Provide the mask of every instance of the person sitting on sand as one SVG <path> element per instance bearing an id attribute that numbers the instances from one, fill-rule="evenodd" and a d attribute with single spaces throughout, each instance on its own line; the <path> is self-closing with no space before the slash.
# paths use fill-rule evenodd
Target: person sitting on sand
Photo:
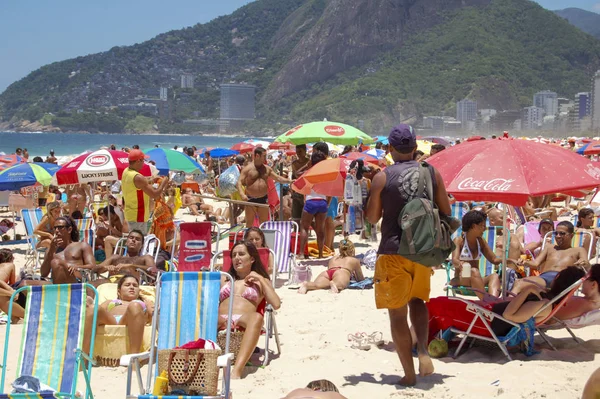
<path id="1" fill-rule="evenodd" d="M 342 396 L 335 385 L 331 382 L 327 380 L 316 380 L 311 382 L 304 388 L 296 389 L 286 395 L 283 399 L 346 399 L 346 397 Z"/>
<path id="2" fill-rule="evenodd" d="M 38 243 L 36 248 L 49 248 L 52 241 L 54 237 L 54 223 L 57 218 L 61 215 L 61 207 L 60 202 L 54 201 L 56 202 L 51 202 L 46 205 L 46 209 L 47 211 L 40 221 L 40 223 L 36 226 L 34 230 L 34 234 L 39 237 L 40 241 Z"/>
<path id="3" fill-rule="evenodd" d="M 14 256 L 11 250 L 3 247 L 0 251 L 0 281 L 4 282 L 10 285 L 15 284 L 16 278 L 15 273 Z"/>
<path id="4" fill-rule="evenodd" d="M 53 226 L 55 233 L 47 252 L 42 263 L 40 272 L 42 277 L 46 277 L 51 273 L 52 280 L 54 284 L 62 284 L 82 282 L 81 269 L 93 269 L 96 265 L 94 257 L 93 250 L 90 245 L 84 242 L 79 242 L 79 233 L 73 219 L 68 216 L 61 216 L 56 219 Z"/>
<path id="5" fill-rule="evenodd" d="M 549 287 L 554 279 L 561 270 L 571 265 L 588 267 L 590 266 L 586 250 L 581 247 L 572 248 L 571 243 L 574 232 L 574 228 L 573 224 L 567 221 L 561 221 L 556 228 L 556 245 L 546 245 L 538 257 L 530 261 L 525 261 L 519 260 L 518 263 L 540 272 L 539 276 L 532 276 L 522 279 L 516 281 L 511 292 L 517 294 L 529 285 L 536 284 L 541 287 Z"/>
<path id="6" fill-rule="evenodd" d="M 339 245 L 339 255 L 335 256 L 329 260 L 328 269 L 317 276 L 314 282 L 303 282 L 298 291 L 299 294 L 306 294 L 308 291 L 320 289 L 330 289 L 331 292 L 338 293 L 348 287 L 353 274 L 356 281 L 362 281 L 364 278 L 359 260 L 355 258 L 355 249 L 353 243 L 347 239 L 343 239 Z"/>
<path id="7" fill-rule="evenodd" d="M 97 315 L 96 326 L 111 325 L 123 325 L 127 327 L 127 332 L 129 340 L 129 353 L 139 353 L 141 350 L 145 325 L 151 322 L 154 309 L 154 303 L 140 296 L 139 281 L 135 276 L 129 275 L 125 275 L 117 281 L 117 298 L 112 300 L 108 300 L 99 305 Z M 90 346 L 93 318 L 93 304 L 88 304 L 86 315 L 84 334 L 83 347 L 86 354 Z"/>
<path id="8" fill-rule="evenodd" d="M 245 231 L 243 239 L 250 242 L 254 244 L 256 248 L 268 248 L 265 237 L 264 233 L 260 228 L 256 227 L 251 227 Z M 269 251 L 269 256 L 268 273 L 270 277 L 273 271 L 274 259 L 273 254 Z"/>
<path id="9" fill-rule="evenodd" d="M 500 279 L 497 273 L 493 273 L 487 276 L 481 276 L 479 269 L 479 260 L 483 256 L 494 265 L 501 265 L 502 259 L 496 256 L 493 250 L 482 237 L 487 228 L 486 223 L 487 216 L 483 211 L 473 210 L 466 213 L 462 220 L 462 224 L 463 234 L 454 239 L 456 247 L 452 255 L 452 263 L 455 269 L 455 275 L 449 284 L 453 286 L 463 286 L 475 288 L 477 296 L 482 300 L 485 296 L 485 287 L 488 286 L 489 295 L 496 296 L 500 293 L 501 284 Z"/>
<path id="10" fill-rule="evenodd" d="M 182 206 L 187 207 L 194 216 L 199 216 L 201 213 L 198 211 L 202 211 L 208 214 L 213 213 L 213 207 L 210 205 L 204 203 L 202 199 L 197 197 L 193 192 L 192 188 L 186 188 L 184 193 L 182 196 Z"/>
<path id="11" fill-rule="evenodd" d="M 137 269 L 147 270 L 156 268 L 153 257 L 149 255 L 140 255 L 144 244 L 144 234 L 139 230 L 133 230 L 128 234 L 125 246 L 126 250 L 126 254 L 112 254 L 103 262 L 95 267 L 94 270 L 97 273 L 104 273 L 108 271 L 109 275 L 108 279 L 93 280 L 92 284 L 96 286 L 109 282 L 113 282 L 120 278 L 125 274 L 132 275 L 138 279 L 140 274 Z"/>
<path id="12" fill-rule="evenodd" d="M 524 323 L 534 316 L 536 322 L 540 322 L 546 318 L 560 301 L 560 294 L 585 275 L 585 271 L 577 266 L 569 266 L 561 271 L 554 280 L 549 290 L 543 289 L 536 285 L 529 285 L 516 296 L 506 301 L 499 301 L 492 303 L 479 303 L 479 305 L 487 308 L 493 312 L 514 323 Z M 439 331 L 450 327 L 457 321 L 462 325 L 467 325 L 473 320 L 473 314 L 465 311 L 465 302 L 455 301 L 445 296 L 431 299 L 427 306 L 429 313 L 429 341 L 436 337 Z M 503 337 L 509 333 L 513 326 L 495 317 L 490 323 L 491 330 L 498 336 Z M 478 323 L 472 328 L 474 333 L 484 332 L 485 327 Z M 552 306 L 540 311 L 552 299 L 556 299 Z"/>
<path id="13" fill-rule="evenodd" d="M 276 310 L 280 308 L 281 302 L 279 297 L 273 288 L 270 278 L 261 260 L 257 248 L 249 241 L 240 241 L 235 244 L 231 252 L 231 260 L 232 264 L 229 272 L 233 278 L 233 288 L 230 282 L 222 281 L 219 310 L 219 328 L 222 329 L 226 327 L 229 302 L 234 296 L 233 311 L 231 323 L 233 328 L 241 327 L 245 330 L 239 352 L 236 358 L 234 367 L 230 378 L 237 379 L 242 378 L 242 373 L 254 350 L 258 341 L 263 323 L 263 315 L 257 312 L 258 305 L 264 300 Z"/>

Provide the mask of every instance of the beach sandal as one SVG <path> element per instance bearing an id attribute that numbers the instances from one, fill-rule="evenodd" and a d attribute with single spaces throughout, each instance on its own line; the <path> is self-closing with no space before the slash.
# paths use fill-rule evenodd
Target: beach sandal
<path id="1" fill-rule="evenodd" d="M 371 334 L 367 336 L 368 343 L 372 344 L 378 347 L 379 347 L 385 344 L 384 339 L 383 341 L 383 336 L 382 332 L 378 331 L 376 331 Z"/>
<path id="2" fill-rule="evenodd" d="M 352 342 L 351 347 L 353 349 L 357 349 L 364 350 L 366 351 L 371 349 L 371 346 L 368 341 L 368 336 L 364 333 L 358 333 L 354 334 L 348 334 L 348 341 Z"/>

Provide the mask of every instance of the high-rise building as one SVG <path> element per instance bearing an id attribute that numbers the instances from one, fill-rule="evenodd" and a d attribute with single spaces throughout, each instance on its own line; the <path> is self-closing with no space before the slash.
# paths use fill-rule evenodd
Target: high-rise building
<path id="1" fill-rule="evenodd" d="M 160 90 L 159 97 L 161 101 L 167 101 L 168 97 L 168 88 L 166 87 L 160 87 Z"/>
<path id="2" fill-rule="evenodd" d="M 456 102 L 456 120 L 461 122 L 462 126 L 467 126 L 467 121 L 473 121 L 473 122 L 477 120 L 477 102 L 466 99 Z"/>
<path id="3" fill-rule="evenodd" d="M 600 71 L 599 69 L 593 77 L 592 86 L 591 108 L 592 122 L 592 130 L 600 130 Z"/>
<path id="4" fill-rule="evenodd" d="M 220 96 L 220 119 L 225 120 L 236 121 L 251 120 L 255 118 L 255 86 L 242 84 L 222 84 L 220 87 L 221 98 Z"/>
<path id="5" fill-rule="evenodd" d="M 194 87 L 194 76 L 191 74 L 187 74 L 187 73 L 181 75 L 181 88 L 184 89 L 193 89 Z"/>
<path id="6" fill-rule="evenodd" d="M 550 91 L 541 91 L 535 94 L 533 98 L 533 106 L 544 109 L 546 115 L 551 116 L 556 114 L 558 110 L 558 100 L 557 93 Z"/>
<path id="7" fill-rule="evenodd" d="M 523 108 L 522 116 L 521 120 L 522 130 L 534 130 L 539 129 L 542 125 L 545 112 L 543 108 L 534 106 Z"/>
<path id="8" fill-rule="evenodd" d="M 582 92 L 575 95 L 575 107 L 577 111 L 578 118 L 581 119 L 591 114 L 591 96 L 589 92 Z"/>

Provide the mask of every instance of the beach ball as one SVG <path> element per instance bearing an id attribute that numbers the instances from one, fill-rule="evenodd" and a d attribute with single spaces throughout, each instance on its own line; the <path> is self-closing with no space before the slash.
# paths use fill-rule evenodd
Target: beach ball
<path id="1" fill-rule="evenodd" d="M 438 358 L 447 357 L 449 349 L 448 348 L 448 343 L 444 339 L 440 339 L 436 338 L 429 343 L 428 349 L 429 355 L 434 358 Z"/>

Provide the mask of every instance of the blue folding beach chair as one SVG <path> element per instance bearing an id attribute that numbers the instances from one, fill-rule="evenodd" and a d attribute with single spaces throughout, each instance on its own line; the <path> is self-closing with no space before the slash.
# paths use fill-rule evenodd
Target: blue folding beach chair
<path id="1" fill-rule="evenodd" d="M 451 205 L 451 216 L 461 221 L 465 214 L 469 212 L 470 209 L 468 204 L 465 202 L 456 202 Z M 459 236 L 462 232 L 462 224 L 451 236 L 452 240 Z"/>
<path id="2" fill-rule="evenodd" d="M 40 263 L 40 254 L 44 252 L 36 249 L 36 247 L 39 241 L 38 237 L 33 233 L 43 217 L 43 212 L 41 208 L 35 208 L 33 209 L 22 209 L 21 212 L 22 219 L 24 223 L 27 237 L 26 237 L 28 245 L 27 251 L 25 255 L 26 257 L 26 262 L 24 268 L 25 270 L 30 269 L 35 269 Z"/>
<path id="3" fill-rule="evenodd" d="M 93 354 L 96 321 L 98 305 L 98 296 L 94 287 L 88 284 L 67 284 L 59 285 L 28 286 L 16 290 L 10 300 L 11 304 L 18 294 L 27 294 L 23 331 L 20 344 L 8 345 L 11 327 L 12 306 L 9 310 L 2 362 L 2 379 L 0 383 L 0 398 L 81 398 L 77 392 L 78 370 L 82 367 L 86 386 L 85 398 L 93 398 L 90 383 L 92 364 L 91 357 L 82 351 L 87 299 L 86 290 L 90 289 L 96 293 L 94 302 L 90 349 Z M 57 391 L 53 393 L 33 394 L 17 393 L 5 394 L 6 369 L 10 347 L 11 351 L 20 349 L 16 376 L 34 376 L 42 383 Z M 82 366 L 83 359 L 87 359 L 87 366 Z"/>
<path id="4" fill-rule="evenodd" d="M 121 358 L 121 366 L 128 366 L 126 394 L 126 398 L 155 399 L 215 399 L 220 398 L 229 399 L 230 393 L 230 371 L 233 354 L 229 353 L 229 348 L 233 302 L 229 300 L 228 319 L 226 329 L 226 344 L 224 350 L 225 355 L 220 356 L 217 365 L 223 369 L 223 374 L 221 392 L 216 396 L 192 396 L 170 395 L 157 396 L 151 395 L 154 378 L 158 372 L 158 350 L 171 349 L 201 338 L 217 342 L 217 334 L 219 307 L 219 299 L 222 277 L 228 279 L 233 285 L 233 279 L 229 274 L 222 272 L 167 272 L 159 275 L 156 285 L 156 310 L 152 323 L 152 337 L 151 342 L 156 343 L 149 352 L 131 355 L 126 355 Z M 141 395 L 131 395 L 132 374 L 135 369 Z M 140 361 L 148 360 L 148 372 L 145 388 L 143 384 Z"/>

